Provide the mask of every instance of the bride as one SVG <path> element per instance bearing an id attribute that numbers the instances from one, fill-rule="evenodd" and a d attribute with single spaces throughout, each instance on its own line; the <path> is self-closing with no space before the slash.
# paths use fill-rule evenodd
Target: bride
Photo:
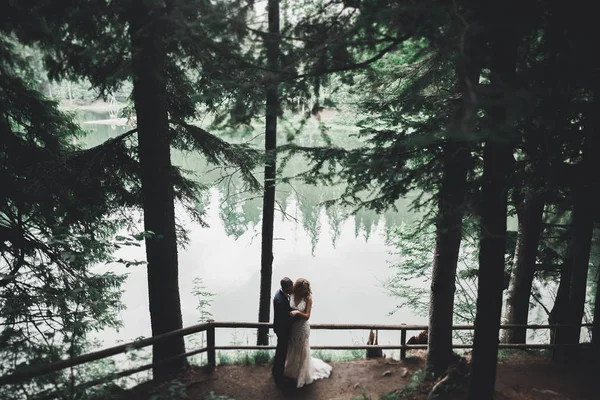
<path id="1" fill-rule="evenodd" d="M 311 383 L 315 380 L 329 377 L 333 368 L 320 359 L 312 358 L 310 354 L 310 347 L 309 343 L 310 329 L 309 320 L 312 308 L 312 301 L 310 285 L 309 281 L 300 277 L 294 284 L 293 293 L 290 298 L 291 314 L 294 318 L 291 330 L 288 344 L 287 359 L 285 367 L 284 375 L 296 379 L 298 388 Z"/>

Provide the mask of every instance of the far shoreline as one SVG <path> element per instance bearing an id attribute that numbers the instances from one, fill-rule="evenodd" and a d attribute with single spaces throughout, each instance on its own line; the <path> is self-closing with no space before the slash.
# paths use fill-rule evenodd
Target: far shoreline
<path id="1" fill-rule="evenodd" d="M 103 112 L 107 112 L 112 111 L 116 109 L 118 110 L 122 109 L 126 104 L 118 102 L 115 104 L 108 103 L 101 99 L 99 99 L 91 103 L 83 104 L 72 103 L 68 100 L 63 100 L 59 102 L 59 109 L 66 111 L 82 111 Z"/>

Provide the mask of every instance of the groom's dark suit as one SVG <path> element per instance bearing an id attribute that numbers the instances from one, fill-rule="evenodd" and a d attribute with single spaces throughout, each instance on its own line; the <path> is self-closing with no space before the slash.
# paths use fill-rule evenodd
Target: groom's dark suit
<path id="1" fill-rule="evenodd" d="M 293 319 L 290 315 L 291 309 L 287 295 L 280 289 L 275 295 L 273 301 L 274 315 L 273 328 L 277 336 L 277 344 L 272 372 L 275 380 L 280 381 L 283 377 L 284 368 L 287 355 L 287 347 L 292 323 Z"/>

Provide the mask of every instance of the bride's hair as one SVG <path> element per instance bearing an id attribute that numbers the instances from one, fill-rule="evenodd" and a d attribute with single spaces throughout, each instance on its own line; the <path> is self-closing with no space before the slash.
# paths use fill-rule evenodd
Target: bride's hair
<path id="1" fill-rule="evenodd" d="M 303 278 L 299 278 L 295 281 L 294 286 L 294 293 L 297 293 L 303 296 L 307 296 L 312 294 L 311 289 L 310 282 L 307 280 Z"/>

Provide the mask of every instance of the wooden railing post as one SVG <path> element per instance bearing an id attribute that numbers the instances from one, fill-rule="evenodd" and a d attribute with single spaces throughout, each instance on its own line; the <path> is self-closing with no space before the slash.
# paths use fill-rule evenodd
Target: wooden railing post
<path id="1" fill-rule="evenodd" d="M 404 346 L 406 345 L 406 329 L 402 329 L 401 332 L 401 345 Z M 402 348 L 400 351 L 400 359 L 403 360 L 406 358 L 406 348 Z M 403 322 L 401 325 L 405 325 Z"/>
<path id="2" fill-rule="evenodd" d="M 214 320 L 208 320 L 209 326 L 207 329 L 207 369 L 212 372 L 216 366 L 216 362 L 215 339 L 215 329 Z"/>

